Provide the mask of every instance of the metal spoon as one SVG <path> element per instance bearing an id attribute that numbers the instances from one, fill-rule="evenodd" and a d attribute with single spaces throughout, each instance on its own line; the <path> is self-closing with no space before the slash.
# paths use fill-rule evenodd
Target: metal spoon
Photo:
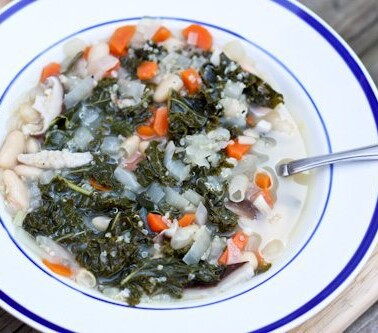
<path id="1" fill-rule="evenodd" d="M 288 176 L 315 168 L 340 162 L 355 161 L 378 160 L 378 145 L 373 145 L 369 146 L 345 151 L 341 152 L 312 157 L 296 160 L 278 165 L 276 169 L 279 176 L 287 177 Z"/>

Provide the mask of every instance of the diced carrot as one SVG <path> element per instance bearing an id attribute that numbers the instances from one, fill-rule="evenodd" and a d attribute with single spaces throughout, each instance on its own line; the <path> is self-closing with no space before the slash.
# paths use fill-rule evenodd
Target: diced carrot
<path id="1" fill-rule="evenodd" d="M 112 189 L 108 186 L 106 186 L 99 183 L 95 180 L 95 179 L 91 178 L 89 180 L 90 185 L 96 190 L 106 192 L 106 191 L 110 191 Z"/>
<path id="2" fill-rule="evenodd" d="M 232 157 L 238 160 L 239 160 L 250 150 L 251 146 L 252 145 L 245 144 L 241 144 L 236 141 L 233 143 L 229 144 L 226 148 L 226 153 L 228 157 Z"/>
<path id="3" fill-rule="evenodd" d="M 248 242 L 249 237 L 241 231 L 237 231 L 232 237 L 232 240 L 236 247 L 241 251 L 243 251 Z M 221 256 L 218 260 L 218 263 L 222 265 L 226 265 L 228 260 L 228 250 L 227 247 Z"/>
<path id="4" fill-rule="evenodd" d="M 270 176 L 266 173 L 262 172 L 260 172 L 255 175 L 255 183 L 258 187 L 262 189 L 266 189 L 270 188 L 271 184 L 271 180 Z"/>
<path id="5" fill-rule="evenodd" d="M 248 235 L 245 234 L 241 231 L 237 231 L 232 237 L 233 242 L 241 251 L 244 250 L 244 249 L 247 244 L 249 238 Z"/>
<path id="6" fill-rule="evenodd" d="M 195 214 L 193 213 L 186 213 L 188 214 L 184 214 L 179 220 L 178 223 L 180 227 L 185 227 L 190 225 L 194 222 L 195 218 Z"/>
<path id="7" fill-rule="evenodd" d="M 136 31 L 136 26 L 134 25 L 127 25 L 119 28 L 115 30 L 111 37 L 109 41 L 110 52 L 115 56 L 119 56 L 123 55 L 130 43 L 130 42 L 134 35 Z"/>
<path id="8" fill-rule="evenodd" d="M 255 124 L 255 120 L 252 114 L 248 114 L 246 118 L 247 125 L 251 127 L 253 127 L 257 124 Z"/>
<path id="9" fill-rule="evenodd" d="M 163 42 L 172 36 L 171 31 L 166 28 L 167 27 L 161 26 L 155 33 L 152 38 L 152 41 L 155 43 Z"/>
<path id="10" fill-rule="evenodd" d="M 55 76 L 59 75 L 61 71 L 61 65 L 58 63 L 54 63 L 54 62 L 47 65 L 43 68 L 40 80 L 40 82 L 44 82 L 48 77 Z"/>
<path id="11" fill-rule="evenodd" d="M 50 269 L 53 272 L 59 275 L 63 276 L 68 277 L 72 276 L 73 273 L 70 267 L 62 265 L 62 264 L 53 263 L 47 260 L 48 259 L 43 259 L 42 261 L 44 265 Z"/>
<path id="12" fill-rule="evenodd" d="M 212 36 L 208 30 L 204 27 L 196 24 L 192 24 L 182 31 L 183 37 L 187 40 L 192 38 L 193 35 L 196 40 L 195 46 L 202 49 L 206 51 L 210 50 L 212 46 L 213 40 Z"/>
<path id="13" fill-rule="evenodd" d="M 137 71 L 137 75 L 140 80 L 149 80 L 153 78 L 157 75 L 158 71 L 158 65 L 156 62 L 152 61 L 144 61 L 138 66 Z"/>
<path id="14" fill-rule="evenodd" d="M 145 125 L 141 125 L 137 128 L 137 132 L 140 136 L 145 137 L 152 137 L 156 135 L 155 131 L 154 130 L 151 126 Z"/>
<path id="15" fill-rule="evenodd" d="M 154 232 L 160 232 L 168 228 L 167 224 L 164 221 L 162 216 L 158 214 L 150 213 L 148 213 L 147 217 L 147 221 L 151 230 Z"/>
<path id="16" fill-rule="evenodd" d="M 159 107 L 154 113 L 153 129 L 156 134 L 161 137 L 167 135 L 168 131 L 168 111 L 167 107 Z"/>
<path id="17" fill-rule="evenodd" d="M 90 51 L 91 50 L 91 46 L 87 46 L 84 50 L 83 56 L 85 60 L 88 60 Z"/>
<path id="18" fill-rule="evenodd" d="M 225 265 L 227 264 L 228 256 L 228 250 L 227 247 L 221 256 L 218 260 L 218 263 L 221 265 Z"/>
<path id="19" fill-rule="evenodd" d="M 273 196 L 270 190 L 268 189 L 263 189 L 263 191 L 261 191 L 261 195 L 262 195 L 264 199 L 271 208 L 273 208 L 274 204 L 275 201 Z"/>
<path id="20" fill-rule="evenodd" d="M 200 88 L 202 81 L 200 76 L 198 72 L 193 68 L 189 68 L 181 72 L 181 77 L 183 81 L 184 85 L 190 94 L 193 94 L 197 92 Z"/>

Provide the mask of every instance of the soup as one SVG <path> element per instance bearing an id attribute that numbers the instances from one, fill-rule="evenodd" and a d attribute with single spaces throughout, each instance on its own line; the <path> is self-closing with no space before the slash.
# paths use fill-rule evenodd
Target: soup
<path id="1" fill-rule="evenodd" d="M 284 105 L 284 97 L 264 80 L 237 41 L 218 47 L 206 27 L 193 24 L 174 34 L 158 20 L 142 19 L 136 26 L 128 25 L 117 28 L 108 40 L 89 45 L 78 39 L 72 40 L 64 46 L 67 57 L 63 62 L 47 64 L 42 71 L 40 81 L 16 112 L 16 129 L 10 131 L 0 152 L 0 163 L 5 200 L 18 228 L 17 232 L 39 257 L 43 265 L 54 273 L 132 305 L 161 295 L 178 300 L 189 288 L 221 286 L 221 290 L 228 288 L 230 283 L 241 283 L 269 270 L 275 258 L 282 252 L 299 217 L 306 197 L 307 187 L 291 179 L 277 179 L 274 170 L 277 163 L 285 157 L 297 158 L 305 155 L 304 145 L 297 127 Z"/>

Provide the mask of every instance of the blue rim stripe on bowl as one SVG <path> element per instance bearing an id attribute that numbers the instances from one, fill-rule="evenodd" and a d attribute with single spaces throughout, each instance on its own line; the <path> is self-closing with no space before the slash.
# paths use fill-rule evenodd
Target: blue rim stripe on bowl
<path id="1" fill-rule="evenodd" d="M 326 198 L 320 217 L 308 239 L 295 255 L 280 269 L 276 273 L 253 287 L 232 296 L 216 301 L 194 306 L 187 306 L 163 308 L 149 307 L 131 307 L 133 309 L 156 310 L 176 310 L 202 307 L 221 302 L 234 298 L 255 289 L 270 280 L 292 263 L 305 248 L 311 240 L 316 232 L 321 222 L 327 207 L 331 191 L 333 175 L 333 169 L 331 166 L 330 171 L 330 176 L 328 192 Z M 203 22 L 181 18 L 163 17 L 158 17 L 161 19 L 201 24 L 225 32 L 246 42 L 263 52 L 272 59 L 288 73 L 296 82 L 301 88 L 309 99 L 316 111 L 324 131 L 326 139 L 328 151 L 331 152 L 331 145 L 328 133 L 325 124 L 317 107 L 314 101 L 306 89 L 296 76 L 276 57 L 263 48 L 232 31 L 210 24 Z M 115 23 L 120 23 L 129 21 L 140 20 L 141 17 L 121 19 L 101 23 L 93 26 L 87 27 L 79 31 L 67 36 L 53 44 L 36 56 L 23 67 L 16 75 L 0 97 L 0 105 L 14 82 L 21 75 L 24 70 L 30 66 L 33 62 L 50 49 L 75 36 L 86 31 L 103 26 Z M 111 304 L 124 307 L 130 307 L 124 303 L 115 302 L 94 296 L 80 290 L 72 286 L 52 275 L 49 271 L 44 269 L 31 258 L 25 252 L 17 242 L 6 227 L 3 221 L 0 218 L 0 223 L 6 231 L 13 242 L 22 253 L 39 269 L 60 283 L 65 285 L 74 290 L 94 299 Z"/>
<path id="2" fill-rule="evenodd" d="M 357 62 L 337 37 L 317 20 L 301 8 L 287 0 L 270 0 L 290 11 L 308 24 L 329 42 L 344 60 L 354 75 L 356 79 L 360 84 L 369 102 L 377 126 L 378 124 L 378 106 L 377 99 L 370 85 L 368 80 Z M 354 270 L 369 248 L 375 237 L 378 226 L 378 208 L 376 207 L 374 214 L 366 234 L 358 249 L 350 261 L 342 271 L 326 288 L 310 301 L 297 310 L 285 317 L 273 323 L 258 330 L 260 332 L 266 332 L 283 326 L 287 324 L 312 309 L 327 297 L 343 283 Z M 0 23 L 8 18 L 20 9 L 36 0 L 23 0 L 16 4 L 12 7 L 0 14 Z M 10 10 L 21 2 L 20 8 L 16 10 Z"/>

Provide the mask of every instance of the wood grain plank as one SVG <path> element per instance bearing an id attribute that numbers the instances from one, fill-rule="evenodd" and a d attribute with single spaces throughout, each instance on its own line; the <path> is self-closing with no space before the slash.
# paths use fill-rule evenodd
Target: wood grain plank
<path id="1" fill-rule="evenodd" d="M 357 54 L 362 54 L 368 50 L 372 45 L 378 42 L 378 0 L 332 0 L 328 1 L 310 0 L 302 0 L 301 2 L 313 10 L 326 21 L 348 41 Z"/>

